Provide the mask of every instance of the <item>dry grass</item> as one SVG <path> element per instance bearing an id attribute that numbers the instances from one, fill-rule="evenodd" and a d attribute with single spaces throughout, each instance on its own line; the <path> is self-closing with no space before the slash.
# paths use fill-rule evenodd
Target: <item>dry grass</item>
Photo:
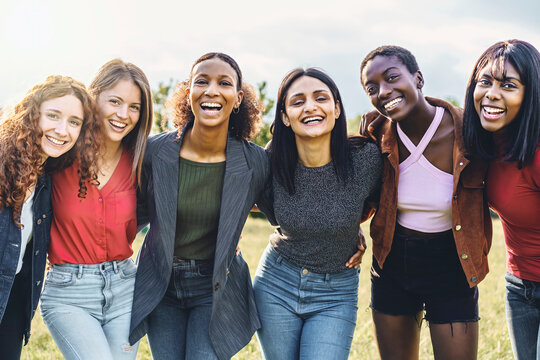
<path id="1" fill-rule="evenodd" d="M 504 288 L 505 254 L 503 237 L 500 224 L 497 220 L 494 224 L 494 236 L 492 249 L 489 258 L 491 271 L 487 278 L 480 285 L 480 328 L 479 359 L 492 359 L 497 360 L 512 359 L 511 350 L 506 326 L 504 310 Z M 378 355 L 372 329 L 371 314 L 368 306 L 370 297 L 369 268 L 371 264 L 371 253 L 368 247 L 368 252 L 365 256 L 360 277 L 359 300 L 359 308 L 356 331 L 354 337 L 350 359 L 377 359 Z M 257 219 L 249 219 L 244 230 L 241 242 L 241 248 L 243 255 L 250 266 L 253 275 L 260 257 L 268 241 L 268 236 L 272 230 L 265 220 Z M 32 337 L 30 343 L 23 350 L 22 359 L 60 359 L 61 355 L 52 340 L 39 314 L 33 320 Z M 259 348 L 255 338 L 233 358 L 238 360 L 261 359 Z M 429 359 L 433 358 L 428 329 L 423 325 L 420 349 L 420 359 Z M 147 359 L 151 358 L 146 338 L 144 338 L 139 348 L 138 359 Z M 140 247 L 141 239 L 137 239 L 135 247 Z M 367 235 L 368 227 L 366 223 L 364 229 Z"/>

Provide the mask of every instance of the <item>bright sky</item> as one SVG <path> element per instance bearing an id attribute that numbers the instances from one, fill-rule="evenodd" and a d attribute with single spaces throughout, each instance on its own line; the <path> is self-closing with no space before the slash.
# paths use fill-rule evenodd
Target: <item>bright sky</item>
<path id="1" fill-rule="evenodd" d="M 372 107 L 359 83 L 359 65 L 365 55 L 379 45 L 394 44 L 408 48 L 415 54 L 425 79 L 424 95 L 440 97 L 454 97 L 462 104 L 467 80 L 475 61 L 486 48 L 496 41 L 517 38 L 528 41 L 540 49 L 540 0 L 458 0 L 454 1 L 352 0 L 273 0 L 269 1 L 245 0 L 166 1 L 162 0 L 88 0 L 2 0 L 0 8 L 0 108 L 18 101 L 27 90 L 50 74 L 68 75 L 88 84 L 101 65 L 115 56 L 134 63 L 145 71 L 154 89 L 160 81 L 185 79 L 194 60 L 208 51 L 222 51 L 234 57 L 240 65 L 246 80 L 254 85 L 264 80 L 268 82 L 268 96 L 275 98 L 279 84 L 286 73 L 296 67 L 318 66 L 332 76 L 340 88 L 349 119 L 368 110 Z"/>

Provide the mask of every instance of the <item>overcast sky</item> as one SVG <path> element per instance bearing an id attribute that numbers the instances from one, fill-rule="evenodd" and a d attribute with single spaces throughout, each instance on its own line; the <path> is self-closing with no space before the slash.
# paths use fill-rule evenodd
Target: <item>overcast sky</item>
<path id="1" fill-rule="evenodd" d="M 87 84 L 104 62 L 116 57 L 135 63 L 145 71 L 154 89 L 160 81 L 185 79 L 194 60 L 208 51 L 222 51 L 234 57 L 240 65 L 246 81 L 255 84 L 265 80 L 269 86 L 268 96 L 275 98 L 280 81 L 289 70 L 299 66 L 313 66 L 321 68 L 332 76 L 340 88 L 348 118 L 353 117 L 370 109 L 370 105 L 359 83 L 359 64 L 367 53 L 379 45 L 394 44 L 406 47 L 415 54 L 425 79 L 424 95 L 440 97 L 454 97 L 462 104 L 467 79 L 478 56 L 494 42 L 513 38 L 524 39 L 540 49 L 540 0 L 489 0 L 425 1 L 299 0 L 181 1 L 145 0 L 125 1 L 79 0 L 59 1 L 2 0 L 0 7 L 0 108 L 19 100 L 29 88 L 51 74 L 69 75 Z"/>

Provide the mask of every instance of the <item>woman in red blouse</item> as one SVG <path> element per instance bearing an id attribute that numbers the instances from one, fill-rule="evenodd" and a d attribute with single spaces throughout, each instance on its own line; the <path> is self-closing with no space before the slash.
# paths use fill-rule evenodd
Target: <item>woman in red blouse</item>
<path id="1" fill-rule="evenodd" d="M 79 163 L 53 175 L 52 199 L 54 215 L 49 250 L 49 260 L 52 265 L 45 282 L 41 307 L 43 318 L 65 359 L 135 359 L 138 345 L 130 346 L 128 338 L 136 267 L 130 257 L 133 253 L 131 245 L 136 235 L 136 186 L 140 177 L 140 171 L 146 142 L 152 123 L 152 107 L 150 87 L 147 78 L 137 66 L 117 59 L 105 63 L 88 88 L 96 101 L 98 114 L 101 118 L 103 144 L 98 159 L 98 175 L 96 181 L 83 184 L 86 188 L 86 195 L 84 199 L 77 196 Z"/>
<path id="2" fill-rule="evenodd" d="M 490 206 L 498 213 L 503 227 L 507 251 L 506 296 L 507 321 L 515 359 L 538 359 L 540 344 L 539 334 L 540 324 L 540 143 L 540 53 L 534 46 L 522 40 L 511 40 L 496 43 L 487 49 L 478 60 L 471 76 L 467 90 L 464 117 L 464 136 L 468 150 L 472 155 L 491 160 L 487 180 L 487 193 Z"/>

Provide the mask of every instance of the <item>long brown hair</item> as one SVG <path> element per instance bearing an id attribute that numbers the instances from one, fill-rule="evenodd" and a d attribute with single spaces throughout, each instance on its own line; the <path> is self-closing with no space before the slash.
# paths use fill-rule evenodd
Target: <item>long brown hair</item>
<path id="1" fill-rule="evenodd" d="M 0 126 L 0 209 L 13 208 L 13 220 L 17 226 L 21 226 L 19 220 L 22 206 L 27 190 L 36 183 L 39 176 L 44 172 L 50 172 L 60 170 L 72 164 L 76 159 L 80 162 L 79 181 L 79 197 L 84 197 L 86 193 L 85 179 L 92 181 L 97 180 L 96 163 L 97 155 L 100 145 L 100 124 L 94 116 L 95 108 L 94 103 L 83 84 L 69 77 L 54 75 L 46 78 L 45 82 L 37 85 L 30 89 L 23 99 L 5 116 L 5 120 Z M 83 108 L 84 119 L 80 134 L 73 148 L 58 158 L 49 158 L 42 166 L 42 159 L 41 140 L 43 133 L 39 126 L 40 107 L 43 102 L 71 94 L 79 99 Z"/>
<path id="2" fill-rule="evenodd" d="M 122 143 L 126 148 L 133 152 L 133 156 L 132 173 L 136 173 L 138 185 L 140 180 L 142 165 L 146 143 L 148 137 L 152 126 L 153 111 L 151 89 L 147 78 L 143 71 L 134 64 L 117 59 L 113 59 L 105 64 L 101 67 L 89 86 L 89 92 L 96 100 L 102 92 L 116 85 L 121 80 L 131 80 L 141 90 L 141 106 L 140 117 L 134 129 L 127 135 L 123 138 Z"/>

